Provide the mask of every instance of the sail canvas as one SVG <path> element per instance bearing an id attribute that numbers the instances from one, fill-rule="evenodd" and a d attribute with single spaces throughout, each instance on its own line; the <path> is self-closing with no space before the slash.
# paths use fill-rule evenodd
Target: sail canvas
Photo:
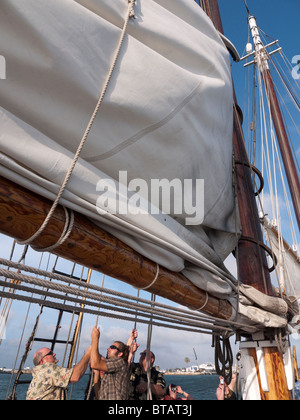
<path id="1" fill-rule="evenodd" d="M 88 216 L 144 255 L 176 272 L 182 272 L 196 284 L 218 296 L 230 296 L 232 279 L 222 263 L 235 246 L 239 231 L 239 221 L 235 203 L 232 176 L 232 88 L 228 53 L 219 35 L 206 15 L 197 5 L 184 0 L 138 2 L 135 9 L 136 18 L 131 20 L 116 66 L 105 97 L 61 202 L 68 207 Z M 0 50 L 7 62 L 7 79 L 0 84 L 1 116 L 0 154 L 1 163 L 0 174 L 47 198 L 54 199 L 68 169 L 96 103 L 115 53 L 127 8 L 127 2 L 119 0 L 113 2 L 102 0 L 76 2 L 68 0 L 47 2 L 23 1 L 4 1 L 2 5 Z M 120 174 L 126 174 L 127 182 L 142 180 L 148 188 L 153 179 L 173 181 L 178 179 L 183 187 L 185 180 L 203 180 L 203 210 L 193 214 L 185 212 L 187 204 L 183 202 L 181 214 L 174 214 L 171 201 L 170 212 L 114 212 L 115 208 L 105 207 L 109 199 L 101 200 L 101 182 L 111 180 L 116 190 L 116 203 L 128 201 L 127 185 L 120 184 Z M 134 201 L 140 209 L 142 202 L 150 202 L 153 208 L 161 207 L 161 203 L 151 203 L 150 187 L 145 191 L 139 186 Z M 189 197 L 200 195 L 199 183 L 189 184 Z"/>

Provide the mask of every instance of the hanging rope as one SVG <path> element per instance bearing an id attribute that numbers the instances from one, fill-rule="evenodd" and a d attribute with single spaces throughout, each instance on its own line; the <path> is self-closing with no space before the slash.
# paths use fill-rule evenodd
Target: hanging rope
<path id="1" fill-rule="evenodd" d="M 215 350 L 215 366 L 217 374 L 223 377 L 227 385 L 229 385 L 232 379 L 233 355 L 230 342 L 229 337 L 220 337 L 214 336 L 215 342 L 214 341 Z"/>
<path id="2" fill-rule="evenodd" d="M 244 0 L 244 2 L 248 15 L 250 15 L 250 11 L 247 4 L 246 0 Z"/>
<path id="3" fill-rule="evenodd" d="M 125 37 L 128 25 L 130 19 L 135 17 L 134 10 L 135 0 L 128 0 L 128 9 L 120 39 L 117 48 L 114 59 L 109 72 L 102 91 L 93 113 L 72 161 L 71 165 L 68 170 L 55 200 L 45 220 L 37 232 L 32 236 L 26 240 L 18 243 L 23 244 L 31 244 L 44 230 L 47 226 L 54 213 L 65 190 L 73 172 L 92 127 L 93 124 L 101 106 L 106 93 L 118 60 Z M 54 244 L 51 248 L 58 246 L 66 240 L 71 231 L 72 224 L 70 224 L 70 228 L 68 228 L 66 223 L 65 229 L 67 233 L 60 238 L 58 244 Z M 72 219 L 72 212 L 71 217 Z"/>
<path id="4" fill-rule="evenodd" d="M 148 326 L 147 340 L 146 357 L 147 377 L 147 400 L 152 400 L 151 379 L 151 344 L 153 325 L 153 317 L 151 316 L 149 325 Z M 153 294 L 151 294 L 151 300 L 153 307 L 156 299 L 156 296 Z"/>

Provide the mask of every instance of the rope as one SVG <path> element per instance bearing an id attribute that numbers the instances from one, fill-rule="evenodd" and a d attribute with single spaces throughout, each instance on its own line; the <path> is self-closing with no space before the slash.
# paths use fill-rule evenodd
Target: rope
<path id="1" fill-rule="evenodd" d="M 206 298 L 205 303 L 201 306 L 202 307 L 196 310 L 200 312 L 206 307 L 206 306 L 208 302 L 209 296 L 207 291 L 206 293 Z"/>
<path id="2" fill-rule="evenodd" d="M 216 325 L 219 330 L 231 331 L 230 325 L 243 328 L 243 324 L 227 320 L 222 320 L 214 317 L 201 314 L 187 309 L 175 308 L 165 304 L 156 302 L 155 308 L 151 308 L 148 300 L 140 298 L 137 299 L 131 295 L 126 294 L 108 289 L 92 284 L 87 285 L 81 281 L 62 275 L 49 272 L 13 262 L 5 259 L 0 259 L 0 265 L 6 266 L 52 279 L 75 285 L 75 286 L 90 289 L 90 291 L 77 290 L 79 289 L 66 286 L 47 280 L 43 280 L 6 270 L 0 269 L 0 275 L 7 276 L 8 272 L 10 277 L 20 281 L 40 285 L 38 286 L 62 291 L 66 293 L 71 293 L 81 297 L 86 297 L 99 302 L 99 294 L 91 292 L 92 291 L 100 292 L 102 301 L 114 305 L 112 310 L 118 311 L 117 306 L 121 306 L 133 309 L 135 316 L 137 310 L 150 313 L 154 313 L 158 316 L 166 316 L 181 320 L 185 319 L 187 323 L 198 322 L 205 328 L 211 329 Z M 3 282 L 2 284 L 6 287 L 12 287 L 11 283 Z M 42 291 L 34 290 L 34 293 L 42 293 Z M 103 294 L 116 296 L 114 297 L 101 295 Z M 14 285 L 15 289 L 20 286 Z M 65 298 L 70 300 L 70 296 Z M 0 291 L 0 296 L 3 295 Z M 126 299 L 127 301 L 121 300 Z"/>
<path id="3" fill-rule="evenodd" d="M 28 296 L 24 296 L 14 295 L 11 293 L 2 292 L 2 295 L 7 298 L 12 298 L 13 295 L 15 300 L 30 302 L 47 307 L 54 309 L 58 309 L 63 311 L 72 312 L 74 311 L 74 306 L 70 305 L 62 304 L 58 304 L 57 302 L 45 301 L 42 299 L 32 298 Z M 164 324 L 159 322 L 153 321 L 152 324 L 159 327 L 168 328 L 174 329 L 180 331 L 186 331 L 195 333 L 208 334 L 212 333 L 200 329 L 183 327 L 176 325 Z M 127 316 L 111 314 L 106 312 L 103 312 L 102 316 L 110 318 L 114 318 L 126 321 L 133 322 L 134 320 L 134 316 L 131 317 Z M 86 308 L 78 308 L 78 312 L 87 313 L 93 315 L 97 315 L 98 311 Z M 137 322 L 149 325 L 150 321 L 139 318 Z M 212 334 L 219 334 L 218 332 Z"/>
<path id="4" fill-rule="evenodd" d="M 86 142 L 91 129 L 96 117 L 101 106 L 110 82 L 116 65 L 118 60 L 123 43 L 125 38 L 126 32 L 128 25 L 130 19 L 135 17 L 134 12 L 134 6 L 136 0 L 128 0 L 128 9 L 123 28 L 114 59 L 109 72 L 102 91 L 95 108 L 87 127 L 81 140 L 73 159 L 72 163 L 67 172 L 64 180 L 61 186 L 57 196 L 46 218 L 41 226 L 35 234 L 26 240 L 18 243 L 23 245 L 32 243 L 46 228 L 56 209 L 63 194 L 70 179 L 83 148 Z M 66 238 L 60 238 L 60 240 L 66 241 Z M 59 243 L 53 246 L 59 246 Z"/>
<path id="5" fill-rule="evenodd" d="M 159 264 L 157 264 L 157 268 L 155 277 L 153 281 L 147 286 L 143 288 L 138 288 L 138 290 L 145 290 L 143 291 L 147 290 L 153 286 L 156 282 L 158 278 L 159 274 L 160 268 Z"/>
<path id="6" fill-rule="evenodd" d="M 12 288 L 26 292 L 47 296 L 49 298 L 64 300 L 74 303 L 95 307 L 115 312 L 122 312 L 133 316 L 135 320 L 136 314 L 136 310 L 135 305 L 131 305 L 125 302 L 117 301 L 114 299 L 106 299 L 112 306 L 105 305 L 97 302 L 92 302 L 84 299 L 87 296 L 97 301 L 100 296 L 89 293 L 84 293 L 84 298 L 82 299 L 75 297 L 67 296 L 55 293 L 48 290 L 40 290 L 34 289 L 24 286 L 15 283 Z M 148 308 L 144 306 L 139 306 L 140 315 L 144 317 L 149 317 L 157 320 L 189 327 L 193 326 L 197 328 L 214 329 L 218 331 L 229 332 L 233 330 L 220 326 L 215 326 L 185 317 L 181 317 L 170 312 L 164 311 L 149 307 Z M 67 293 L 77 294 L 78 296 L 79 291 L 73 288 L 56 284 L 42 280 L 33 279 L 32 283 L 41 286 Z M 57 309 L 61 309 L 61 305 L 57 303 Z M 4 282 L 0 281 L 0 286 L 4 284 Z M 81 312 L 81 308 L 75 308 L 80 312 Z M 111 315 L 111 317 L 118 317 L 118 315 Z M 7 294 L 0 292 L 3 296 Z M 15 299 L 19 299 L 17 295 Z"/>
<path id="7" fill-rule="evenodd" d="M 152 400 L 151 379 L 151 359 L 150 352 L 152 335 L 153 327 L 153 316 L 151 316 L 149 326 L 148 324 L 147 341 L 146 361 L 147 373 L 147 400 Z M 156 298 L 157 297 L 153 294 L 152 293 L 151 298 L 152 305 L 154 305 Z"/>
<path id="8" fill-rule="evenodd" d="M 39 248 L 35 246 L 32 246 L 32 249 L 39 252 L 51 252 L 56 248 L 60 246 L 67 240 L 71 233 L 74 225 L 75 215 L 74 217 L 74 213 L 71 209 L 69 216 L 69 211 L 64 206 L 63 208 L 65 212 L 66 218 L 66 219 L 64 228 L 60 238 L 59 239 L 56 243 L 46 248 Z"/>
<path id="9" fill-rule="evenodd" d="M 215 366 L 217 374 L 223 377 L 227 385 L 229 385 L 232 379 L 233 354 L 230 343 L 229 337 L 215 337 Z M 221 341 L 224 344 L 221 347 Z"/>

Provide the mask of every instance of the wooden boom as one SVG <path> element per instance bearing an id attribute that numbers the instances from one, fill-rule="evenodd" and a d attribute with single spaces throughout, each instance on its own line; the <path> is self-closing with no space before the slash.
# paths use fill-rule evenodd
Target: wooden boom
<path id="1" fill-rule="evenodd" d="M 93 223 L 82 215 L 75 213 L 75 219 L 73 228 L 69 237 L 63 244 L 52 251 L 54 254 L 110 276 L 141 289 L 146 287 L 152 283 L 156 276 L 157 270 L 157 264 L 140 254 Z M 14 238 L 18 241 L 24 241 L 31 237 L 40 227 L 49 211 L 52 203 L 48 200 L 21 187 L 5 179 L 0 176 L 0 232 Z M 181 274 L 172 272 L 160 266 L 158 278 L 155 283 L 147 290 L 153 293 L 194 310 L 204 307 L 201 311 L 209 315 L 222 319 L 230 319 L 233 309 L 229 301 L 216 298 L 199 289 Z M 45 248 L 57 243 L 63 231 L 65 223 L 65 213 L 62 207 L 58 206 L 52 218 L 42 234 L 33 241 L 32 245 L 38 248 Z"/>

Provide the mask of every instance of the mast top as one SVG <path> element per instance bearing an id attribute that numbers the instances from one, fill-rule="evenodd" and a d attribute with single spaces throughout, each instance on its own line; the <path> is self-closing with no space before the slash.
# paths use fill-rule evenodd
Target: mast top
<path id="1" fill-rule="evenodd" d="M 264 70 L 268 70 L 269 68 L 268 60 L 268 56 L 266 52 L 266 49 L 261 39 L 259 31 L 255 17 L 249 14 L 249 25 L 251 32 L 255 49 L 258 62 L 259 65 L 262 71 Z"/>

